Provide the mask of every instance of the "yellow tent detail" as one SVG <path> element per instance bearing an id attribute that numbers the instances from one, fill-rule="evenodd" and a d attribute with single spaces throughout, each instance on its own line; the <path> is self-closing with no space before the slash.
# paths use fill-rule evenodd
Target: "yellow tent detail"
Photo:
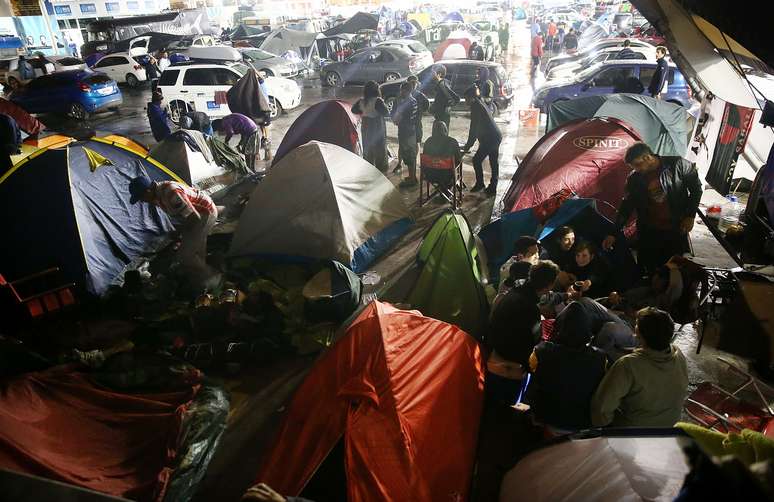
<path id="1" fill-rule="evenodd" d="M 96 152 L 90 149 L 84 147 L 83 150 L 87 157 L 89 164 L 91 172 L 93 172 L 98 168 L 107 165 L 114 165 L 111 160 Z"/>

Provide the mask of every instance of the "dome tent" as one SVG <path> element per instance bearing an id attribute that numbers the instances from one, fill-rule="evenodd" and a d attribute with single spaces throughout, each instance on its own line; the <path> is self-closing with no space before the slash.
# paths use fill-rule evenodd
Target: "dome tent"
<path id="1" fill-rule="evenodd" d="M 411 218 L 401 195 L 388 179 L 373 166 L 360 157 L 336 145 L 313 141 L 288 153 L 255 188 L 237 226 L 229 254 L 233 256 L 247 256 L 254 255 L 306 261 L 322 259 L 339 261 L 357 273 L 365 271 L 370 264 L 393 244 L 411 226 Z M 289 197 L 288 194 L 303 194 L 303 197 Z"/>

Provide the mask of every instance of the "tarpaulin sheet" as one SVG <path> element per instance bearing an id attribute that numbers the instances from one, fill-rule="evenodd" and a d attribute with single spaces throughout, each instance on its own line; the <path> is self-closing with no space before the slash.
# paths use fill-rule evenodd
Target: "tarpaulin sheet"
<path id="1" fill-rule="evenodd" d="M 399 310 L 387 304 L 373 302 L 354 321 L 345 335 L 318 361 L 294 396 L 276 442 L 265 459 L 255 482 L 266 482 L 282 494 L 298 495 L 337 442 L 344 435 L 344 459 L 347 476 L 347 498 L 348 502 L 397 501 L 467 500 L 474 464 L 479 423 L 483 399 L 483 365 L 479 347 L 475 340 L 457 327 L 423 316 L 419 312 Z"/>
<path id="2" fill-rule="evenodd" d="M 597 199 L 617 208 L 623 196 L 626 179 L 631 171 L 623 161 L 627 148 L 641 140 L 632 127 L 617 119 L 603 118 L 581 119 L 569 122 L 543 136 L 531 149 L 515 173 L 504 200 L 504 206 L 509 212 L 536 206 L 560 190 L 569 189 L 580 197 Z M 604 204 L 599 207 L 601 213 L 611 219 L 615 216 L 611 208 Z"/>
<path id="3" fill-rule="evenodd" d="M 358 12 L 343 23 L 325 31 L 324 34 L 327 37 L 344 33 L 354 34 L 362 30 L 377 30 L 379 22 L 379 17 L 373 14 L 362 12 Z"/>
<path id="4" fill-rule="evenodd" d="M 65 482 L 113 495 L 139 500 L 161 500 L 170 478 L 182 417 L 187 405 L 195 396 L 199 387 L 193 386 L 174 392 L 150 394 L 121 394 L 92 383 L 86 374 L 75 371 L 71 366 L 59 366 L 43 372 L 31 373 L 7 381 L 0 385 L 0 467 Z"/>

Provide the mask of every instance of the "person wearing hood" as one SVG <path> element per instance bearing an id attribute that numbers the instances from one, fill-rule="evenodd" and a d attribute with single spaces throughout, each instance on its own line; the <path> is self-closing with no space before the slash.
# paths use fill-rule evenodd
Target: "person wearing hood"
<path id="1" fill-rule="evenodd" d="M 451 108 L 460 102 L 460 98 L 451 88 L 449 82 L 446 78 L 447 71 L 445 66 L 439 64 L 434 66 L 432 72 L 433 84 L 435 92 L 435 98 L 429 109 L 435 120 L 440 120 L 444 122 L 449 129 L 450 127 L 450 118 Z"/>
<path id="2" fill-rule="evenodd" d="M 482 61 L 485 59 L 485 55 L 483 47 L 475 41 L 473 41 L 470 46 L 469 51 L 468 59 Z"/>
<path id="3" fill-rule="evenodd" d="M 461 162 L 462 157 L 459 144 L 457 140 L 449 135 L 446 123 L 440 120 L 433 121 L 432 135 L 425 141 L 423 148 L 423 154 L 432 156 L 445 158 L 450 157 L 454 158 L 456 164 Z"/>
<path id="4" fill-rule="evenodd" d="M 382 98 L 378 83 L 374 81 L 368 81 L 364 87 L 363 92 L 363 97 L 354 104 L 351 109 L 352 113 L 358 115 L 362 118 L 362 124 L 364 159 L 369 162 L 382 172 L 387 171 L 387 157 L 385 119 L 390 113 Z"/>
<path id="5" fill-rule="evenodd" d="M 529 387 L 528 398 L 536 420 L 552 429 L 563 431 L 575 431 L 591 427 L 590 410 L 591 399 L 597 387 L 605 374 L 606 364 L 606 357 L 604 353 L 590 345 L 592 324 L 584 309 L 576 302 L 572 302 L 562 312 L 562 318 L 557 320 L 557 333 L 552 340 L 539 343 L 530 356 L 529 363 L 533 378 Z"/>
<path id="6" fill-rule="evenodd" d="M 480 67 L 478 70 L 478 77 L 474 84 L 479 90 L 480 97 L 491 113 L 494 115 L 496 110 L 494 102 L 494 85 L 492 81 L 489 77 L 491 75 L 487 67 Z"/>
<path id="7" fill-rule="evenodd" d="M 161 92 L 156 91 L 152 95 L 152 100 L 147 107 L 147 114 L 151 130 L 155 140 L 159 143 L 171 134 L 170 121 L 168 111 L 162 106 L 163 96 Z"/>
<path id="8" fill-rule="evenodd" d="M 674 331 L 674 323 L 668 313 L 652 307 L 638 311 L 635 332 L 641 346 L 628 355 L 622 357 L 613 364 L 598 387 L 591 402 L 591 421 L 594 426 L 631 427 L 671 427 L 680 419 L 682 408 L 688 392 L 688 375 L 686 359 L 678 347 L 671 343 Z"/>
<path id="9" fill-rule="evenodd" d="M 502 139 L 502 135 L 488 108 L 480 99 L 478 87 L 472 86 L 465 92 L 465 98 L 470 107 L 471 113 L 471 119 L 468 139 L 462 150 L 467 153 L 477 140 L 480 146 L 473 157 L 473 164 L 476 180 L 475 185 L 471 188 L 471 192 L 476 192 L 484 189 L 483 160 L 488 157 L 491 173 L 489 186 L 485 190 L 486 195 L 491 197 L 496 194 L 499 172 L 499 149 Z"/>

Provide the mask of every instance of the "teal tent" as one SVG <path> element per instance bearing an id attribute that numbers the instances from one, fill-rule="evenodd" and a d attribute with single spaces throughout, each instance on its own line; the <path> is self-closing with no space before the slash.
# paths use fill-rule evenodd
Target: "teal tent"
<path id="1" fill-rule="evenodd" d="M 619 119 L 633 128 L 643 140 L 647 144 L 658 154 L 666 156 L 685 156 L 693 128 L 693 118 L 684 107 L 667 101 L 658 100 L 645 95 L 619 93 L 586 97 L 555 102 L 549 106 L 546 133 L 570 121 L 581 118 L 608 117 Z"/>

